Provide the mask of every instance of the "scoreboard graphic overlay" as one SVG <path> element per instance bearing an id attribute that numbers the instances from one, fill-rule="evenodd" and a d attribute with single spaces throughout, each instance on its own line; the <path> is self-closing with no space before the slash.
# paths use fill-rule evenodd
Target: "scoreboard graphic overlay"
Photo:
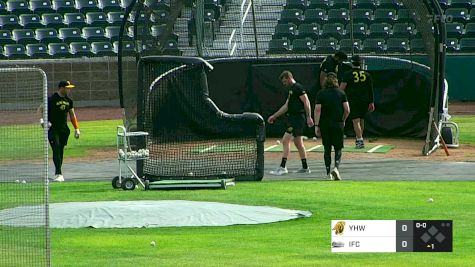
<path id="1" fill-rule="evenodd" d="M 332 237 L 331 244 L 331 248 L 332 252 L 452 252 L 453 238 L 453 224 L 452 220 L 332 220 L 331 225 L 331 233 Z"/>

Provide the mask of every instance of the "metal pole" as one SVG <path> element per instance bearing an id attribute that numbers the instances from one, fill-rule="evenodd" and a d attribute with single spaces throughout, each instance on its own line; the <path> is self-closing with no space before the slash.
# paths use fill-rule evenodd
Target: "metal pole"
<path id="1" fill-rule="evenodd" d="M 252 13 L 253 23 L 254 38 L 256 54 L 256 57 L 259 58 L 258 40 L 257 37 L 256 20 L 255 15 L 254 0 L 250 0 L 251 2 Z"/>

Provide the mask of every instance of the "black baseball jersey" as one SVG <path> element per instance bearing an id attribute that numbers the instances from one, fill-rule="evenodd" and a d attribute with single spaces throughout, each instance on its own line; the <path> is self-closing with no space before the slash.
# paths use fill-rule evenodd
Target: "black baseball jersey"
<path id="1" fill-rule="evenodd" d="M 72 108 L 73 110 L 73 100 L 67 96 L 61 97 L 57 92 L 48 98 L 48 112 L 49 120 L 52 125 L 51 129 L 56 129 L 58 130 L 68 128 L 67 121 L 67 115 Z"/>
<path id="2" fill-rule="evenodd" d="M 369 72 L 362 70 L 358 68 L 354 68 L 351 70 L 346 72 L 343 76 L 342 82 L 345 82 L 347 85 L 345 91 L 349 99 L 350 103 L 357 103 L 366 105 L 370 103 L 374 102 L 373 89 L 373 85 L 372 78 Z"/>
<path id="3" fill-rule="evenodd" d="M 322 71 L 326 73 L 332 72 L 337 73 L 338 71 L 338 64 L 332 55 L 328 55 L 321 64 L 320 68 L 320 72 L 322 72 Z"/>
<path id="4" fill-rule="evenodd" d="M 345 92 L 337 88 L 327 88 L 318 92 L 316 98 L 316 105 L 321 104 L 321 114 L 319 122 L 319 125 L 321 128 L 338 126 L 343 122 L 343 116 L 344 112 L 343 103 L 347 102 L 347 98 Z"/>
<path id="5" fill-rule="evenodd" d="M 288 96 L 288 109 L 287 114 L 291 115 L 302 114 L 300 113 L 305 113 L 304 104 L 300 99 L 300 95 L 301 96 L 307 93 L 306 92 L 303 86 L 299 83 L 296 83 L 291 86 L 290 85 Z"/>

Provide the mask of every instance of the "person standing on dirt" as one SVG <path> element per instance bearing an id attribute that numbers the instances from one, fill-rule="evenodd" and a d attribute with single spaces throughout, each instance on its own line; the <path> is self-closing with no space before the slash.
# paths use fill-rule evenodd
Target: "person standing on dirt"
<path id="1" fill-rule="evenodd" d="M 59 182 L 64 182 L 64 177 L 62 174 L 62 167 L 64 152 L 64 148 L 67 144 L 70 133 L 70 130 L 67 124 L 67 115 L 69 114 L 72 125 L 75 128 L 74 135 L 77 140 L 80 136 L 79 124 L 74 110 L 73 101 L 69 96 L 71 89 L 75 87 L 70 81 L 60 81 L 58 84 L 58 90 L 48 98 L 48 123 L 44 122 L 43 118 L 39 119 L 42 127 L 46 126 L 49 127 L 48 132 L 48 139 L 53 152 L 53 160 L 55 167 L 55 176 L 54 181 Z M 42 114 L 43 110 L 42 105 L 39 109 L 39 113 Z"/>

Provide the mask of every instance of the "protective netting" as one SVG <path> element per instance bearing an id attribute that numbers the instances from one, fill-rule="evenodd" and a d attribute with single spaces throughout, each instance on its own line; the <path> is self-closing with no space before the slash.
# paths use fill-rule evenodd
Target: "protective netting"
<path id="1" fill-rule="evenodd" d="M 37 108 L 46 103 L 46 75 L 42 70 L 31 68 L 0 68 L 0 75 L 0 203 L 0 209 L 36 205 L 37 209 L 31 209 L 28 215 L 20 213 L 16 216 L 22 221 L 27 222 L 33 218 L 40 218 L 41 222 L 36 227 L 28 228 L 8 223 L 0 225 L 0 266 L 50 266 L 48 216 L 48 208 L 47 158 L 48 148 L 45 130 L 40 127 L 39 118 L 43 117 L 46 121 L 46 112 L 37 114 Z M 0 221 L 5 218 L 0 217 Z"/>

